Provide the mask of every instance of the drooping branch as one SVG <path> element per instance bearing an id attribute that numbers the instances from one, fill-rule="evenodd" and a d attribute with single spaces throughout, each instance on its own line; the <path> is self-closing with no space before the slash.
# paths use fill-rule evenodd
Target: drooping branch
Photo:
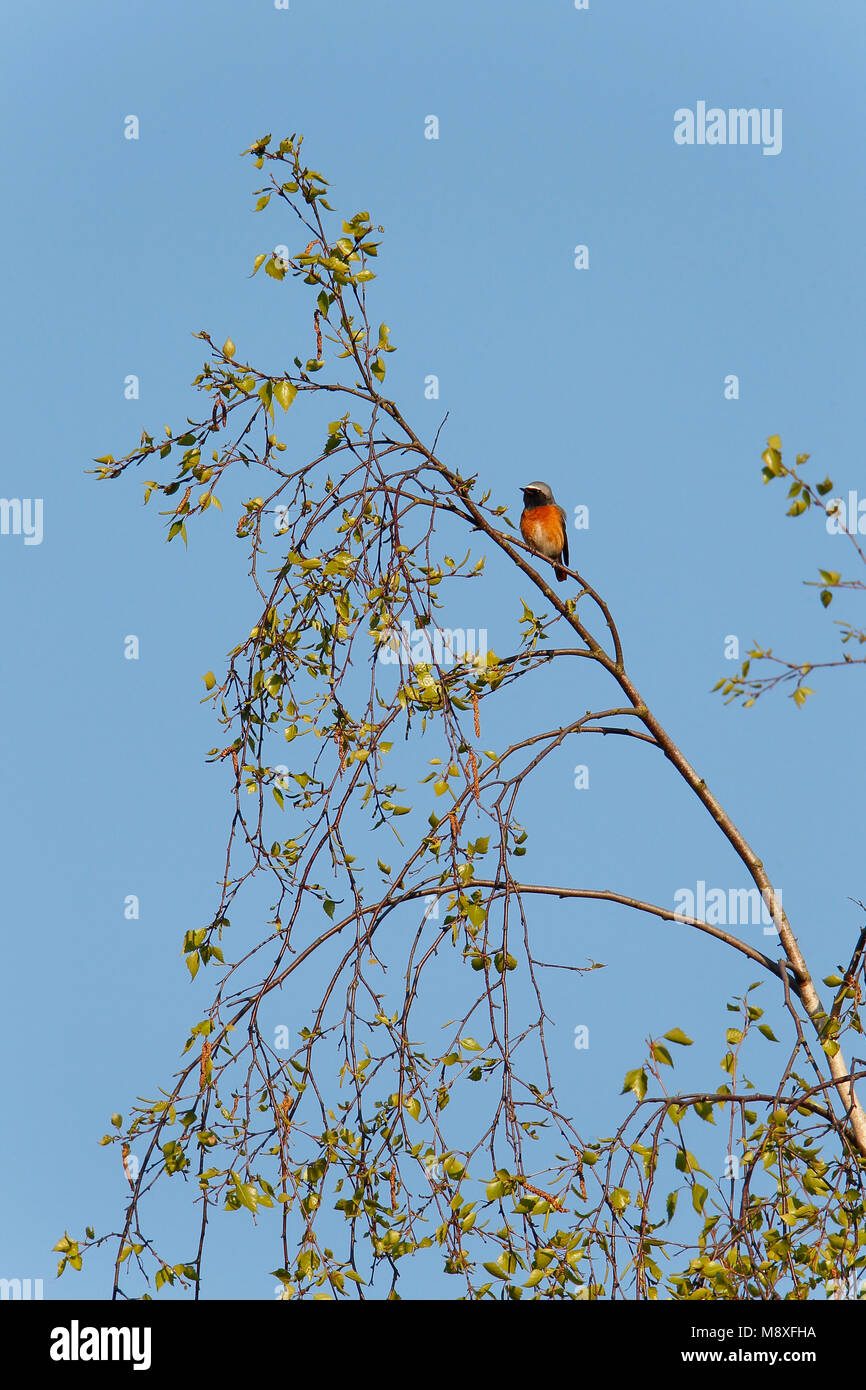
<path id="1" fill-rule="evenodd" d="M 518 545 L 494 526 L 482 509 L 472 499 L 468 485 L 448 468 L 427 447 L 405 419 L 395 403 L 379 397 L 371 378 L 367 386 L 380 401 L 383 410 L 403 429 L 412 446 L 454 488 L 474 526 L 486 534 L 529 579 L 584 642 L 590 655 L 612 676 L 653 739 L 713 819 L 744 864 L 768 907 L 796 982 L 796 990 L 819 1038 L 825 1043 L 828 1018 L 786 914 L 761 859 L 643 699 L 625 668 L 620 639 L 610 610 L 589 583 L 573 569 L 568 572 L 578 580 L 583 594 L 589 596 L 601 611 L 614 643 L 614 656 L 610 655 L 578 616 L 575 604 L 561 598 L 523 556 Z M 861 1152 L 866 1157 L 866 1115 L 856 1095 L 843 1054 L 834 1039 L 829 1039 L 828 1065 Z"/>

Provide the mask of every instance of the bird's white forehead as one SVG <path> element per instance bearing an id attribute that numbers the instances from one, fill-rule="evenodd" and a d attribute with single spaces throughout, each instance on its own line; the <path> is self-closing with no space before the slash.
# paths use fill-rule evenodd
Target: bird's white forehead
<path id="1" fill-rule="evenodd" d="M 526 491 L 530 490 L 539 492 L 544 495 L 551 497 L 553 496 L 552 491 L 549 485 L 542 481 L 535 481 L 524 485 L 522 490 Z"/>

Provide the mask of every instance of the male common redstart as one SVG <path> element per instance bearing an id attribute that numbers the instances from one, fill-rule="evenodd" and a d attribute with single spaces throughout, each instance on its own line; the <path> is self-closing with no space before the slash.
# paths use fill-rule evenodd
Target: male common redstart
<path id="1" fill-rule="evenodd" d="M 551 488 L 547 483 L 536 481 L 524 486 L 522 490 L 524 506 L 520 519 L 520 530 L 524 539 L 533 550 L 550 559 L 560 561 L 567 567 L 569 560 L 566 513 L 555 501 Z M 568 577 L 559 564 L 555 566 L 556 579 L 561 583 Z"/>

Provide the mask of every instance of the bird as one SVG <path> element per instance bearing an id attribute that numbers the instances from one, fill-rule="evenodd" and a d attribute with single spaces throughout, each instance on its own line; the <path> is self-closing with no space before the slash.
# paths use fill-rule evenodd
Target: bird
<path id="1" fill-rule="evenodd" d="M 520 531 L 527 544 L 536 552 L 554 561 L 560 561 L 567 567 L 569 559 L 566 512 L 556 502 L 551 488 L 546 482 L 534 481 L 522 487 L 524 507 L 520 519 Z M 555 567 L 556 581 L 563 582 L 569 576 L 559 563 Z"/>

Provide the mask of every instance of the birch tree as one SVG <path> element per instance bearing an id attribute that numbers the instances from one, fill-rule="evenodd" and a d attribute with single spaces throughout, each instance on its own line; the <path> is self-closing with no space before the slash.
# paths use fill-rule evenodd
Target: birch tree
<path id="1" fill-rule="evenodd" d="M 560 588 L 550 562 L 528 549 L 486 469 L 467 476 L 388 393 L 388 358 L 396 349 L 373 283 L 383 233 L 366 210 L 342 216 L 325 177 L 307 165 L 302 137 L 258 140 L 245 154 L 263 179 L 255 206 L 289 209 L 298 222 L 295 252 L 260 252 L 252 270 L 303 303 L 308 329 L 290 364 L 258 364 L 247 349 L 200 332 L 207 357 L 193 384 L 200 399 L 183 430 L 144 435 L 129 454 L 96 459 L 100 480 L 143 473 L 144 498 L 167 508 L 168 540 L 190 542 L 241 469 L 252 487 L 236 526 L 250 562 L 250 621 L 220 668 L 204 676 L 216 732 L 209 756 L 226 791 L 226 840 L 213 856 L 220 886 L 207 920 L 183 925 L 182 949 L 197 1004 L 176 1073 L 113 1121 L 102 1142 L 120 1149 L 131 1191 L 114 1230 L 62 1236 L 60 1273 L 104 1247 L 112 1253 L 115 1297 L 150 1296 L 167 1284 L 207 1297 L 208 1238 L 215 1221 L 256 1221 L 268 1232 L 272 1272 L 286 1298 L 391 1298 L 433 1284 L 445 1299 L 801 1299 L 846 1289 L 862 1267 L 866 1120 L 856 1090 L 865 932 L 819 986 L 760 855 L 642 695 L 609 603 L 578 566 Z M 614 736 L 684 783 L 766 905 L 779 938 L 773 955 L 703 917 L 578 881 L 571 861 L 551 883 L 521 871 L 529 840 L 520 807 L 534 775 L 563 749 Z M 556 961 L 538 957 L 537 911 L 565 924 L 609 903 L 629 908 L 654 930 L 700 933 L 708 953 L 736 952 L 756 978 L 735 1001 L 719 1048 L 725 1084 L 678 1090 L 675 1059 L 693 1041 L 669 1018 L 635 1047 L 615 1134 L 599 1139 L 562 1088 L 551 1053 L 545 989 L 552 970 L 594 971 L 564 929 Z M 498 653 L 441 626 L 455 595 L 484 584 L 494 555 L 514 614 L 513 641 Z M 706 1125 L 724 1127 L 731 1170 L 713 1176 L 699 1158 Z M 298 463 L 291 436 L 304 412 L 323 423 L 318 449 Z M 544 716 L 551 680 L 574 692 L 574 717 L 564 725 Z M 759 983 L 783 1001 L 786 1035 L 778 1040 L 761 1016 Z M 586 664 L 602 674 L 609 695 L 592 709 L 579 709 Z M 190 1223 L 168 1216 L 159 1194 L 170 1183 L 183 1185 Z M 273 1001 L 285 1002 L 286 1036 L 276 1037 L 263 1021 Z M 511 721 L 511 739 L 485 737 L 500 707 Z M 750 1082 L 752 1064 L 773 1072 L 770 1086 Z M 597 977 L 617 1010 L 615 981 Z"/>

